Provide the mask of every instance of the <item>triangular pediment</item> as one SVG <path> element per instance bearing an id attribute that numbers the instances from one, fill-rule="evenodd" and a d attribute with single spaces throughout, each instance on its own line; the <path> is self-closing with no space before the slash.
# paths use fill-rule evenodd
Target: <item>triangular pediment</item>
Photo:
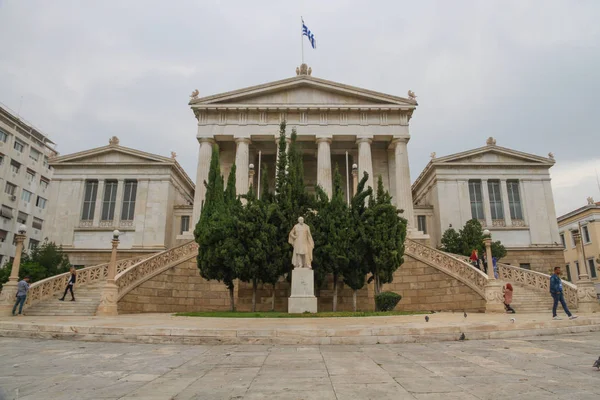
<path id="1" fill-rule="evenodd" d="M 55 166 L 58 164 L 122 164 L 155 163 L 173 164 L 174 160 L 160 156 L 121 146 L 116 146 L 110 145 L 102 147 L 58 157 L 51 160 L 51 164 Z"/>
<path id="2" fill-rule="evenodd" d="M 517 164 L 524 165 L 545 165 L 550 166 L 554 164 L 553 159 L 525 153 L 510 149 L 493 145 L 494 146 L 487 146 L 443 157 L 433 159 L 433 165 L 456 164 L 491 165 L 513 165 Z"/>
<path id="3" fill-rule="evenodd" d="M 308 76 L 300 76 L 292 78 L 211 96 L 195 99 L 190 102 L 193 108 L 200 108 L 204 105 L 274 105 L 289 106 L 294 105 L 351 106 L 355 105 L 402 106 L 413 108 L 417 105 L 416 101 L 409 99 L 390 95 Z"/>

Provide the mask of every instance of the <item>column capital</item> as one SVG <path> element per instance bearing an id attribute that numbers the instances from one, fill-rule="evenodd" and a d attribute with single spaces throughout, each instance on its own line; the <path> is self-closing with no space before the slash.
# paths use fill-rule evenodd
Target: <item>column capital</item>
<path id="1" fill-rule="evenodd" d="M 332 136 L 317 136 L 315 140 L 317 144 L 321 142 L 325 142 L 330 143 L 332 142 Z"/>
<path id="2" fill-rule="evenodd" d="M 365 137 L 357 137 L 356 142 L 358 144 L 362 143 L 366 143 L 371 144 L 373 140 L 372 136 L 367 136 Z"/>
<path id="3" fill-rule="evenodd" d="M 234 140 L 236 144 L 239 143 L 243 143 L 250 144 L 251 142 L 251 141 L 250 137 L 235 137 Z"/>
<path id="4" fill-rule="evenodd" d="M 401 143 L 407 144 L 409 142 L 410 138 L 408 137 L 393 137 L 391 143 L 391 145 L 395 146 L 396 144 Z"/>
<path id="5" fill-rule="evenodd" d="M 197 137 L 197 139 L 200 144 L 205 143 L 216 144 L 216 142 L 214 138 L 210 137 Z"/>

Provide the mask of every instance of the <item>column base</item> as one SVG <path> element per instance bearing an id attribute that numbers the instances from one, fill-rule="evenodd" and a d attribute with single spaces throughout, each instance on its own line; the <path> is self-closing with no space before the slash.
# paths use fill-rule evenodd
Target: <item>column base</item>
<path id="1" fill-rule="evenodd" d="M 598 301 L 596 288 L 593 282 L 589 279 L 585 279 L 577 282 L 577 289 L 578 305 L 577 310 L 581 313 L 592 313 L 600 311 L 600 305 Z"/>
<path id="2" fill-rule="evenodd" d="M 177 235 L 176 238 L 176 240 L 193 240 L 195 239 L 194 234 L 194 232 L 190 230 L 190 231 L 183 232 L 181 235 Z"/>
<path id="3" fill-rule="evenodd" d="M 318 308 L 317 303 L 317 299 L 314 295 L 314 272 L 312 269 L 304 268 L 295 268 L 292 270 L 291 295 L 288 300 L 288 313 L 303 313 L 305 312 L 316 313 Z"/>
<path id="4" fill-rule="evenodd" d="M 504 302 L 504 297 L 502 293 L 502 283 L 495 279 L 489 279 L 485 289 L 486 309 L 486 313 L 505 313 Z"/>
<path id="5" fill-rule="evenodd" d="M 118 315 L 117 301 L 118 295 L 118 288 L 114 282 L 108 282 L 104 285 L 103 289 L 100 303 L 96 312 L 96 316 L 114 316 Z"/>
<path id="6" fill-rule="evenodd" d="M 421 231 L 420 231 L 416 228 L 407 228 L 407 237 L 411 239 L 422 240 L 429 240 L 430 236 Z"/>
<path id="7" fill-rule="evenodd" d="M 8 281 L 3 285 L 2 292 L 0 292 L 0 316 L 12 316 L 12 310 L 16 301 L 16 297 L 17 289 L 18 282 Z"/>

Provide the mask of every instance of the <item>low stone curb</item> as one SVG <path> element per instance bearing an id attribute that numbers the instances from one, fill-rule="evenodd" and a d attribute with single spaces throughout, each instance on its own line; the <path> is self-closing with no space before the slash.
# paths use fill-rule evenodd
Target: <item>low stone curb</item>
<path id="1" fill-rule="evenodd" d="M 471 323 L 460 326 L 454 325 L 424 327 L 396 326 L 328 329 L 229 329 L 168 328 L 87 326 L 74 324 L 68 325 L 0 321 L 0 337 L 8 337 L 130 343 L 163 344 L 186 344 L 190 345 L 211 344 L 235 345 L 240 344 L 301 345 L 317 345 L 340 344 L 359 345 L 438 342 L 445 341 L 457 341 L 464 332 L 466 340 L 501 339 L 510 339 L 523 337 L 553 335 L 600 331 L 600 318 L 580 318 L 576 320 L 511 323 Z"/>

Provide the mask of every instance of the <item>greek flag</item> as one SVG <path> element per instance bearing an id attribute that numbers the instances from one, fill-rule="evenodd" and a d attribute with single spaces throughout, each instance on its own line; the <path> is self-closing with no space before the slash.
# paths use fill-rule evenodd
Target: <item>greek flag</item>
<path id="1" fill-rule="evenodd" d="M 302 18 L 302 32 L 303 36 L 307 36 L 308 39 L 313 49 L 316 49 L 316 41 L 314 35 L 308 28 L 305 24 Z"/>

